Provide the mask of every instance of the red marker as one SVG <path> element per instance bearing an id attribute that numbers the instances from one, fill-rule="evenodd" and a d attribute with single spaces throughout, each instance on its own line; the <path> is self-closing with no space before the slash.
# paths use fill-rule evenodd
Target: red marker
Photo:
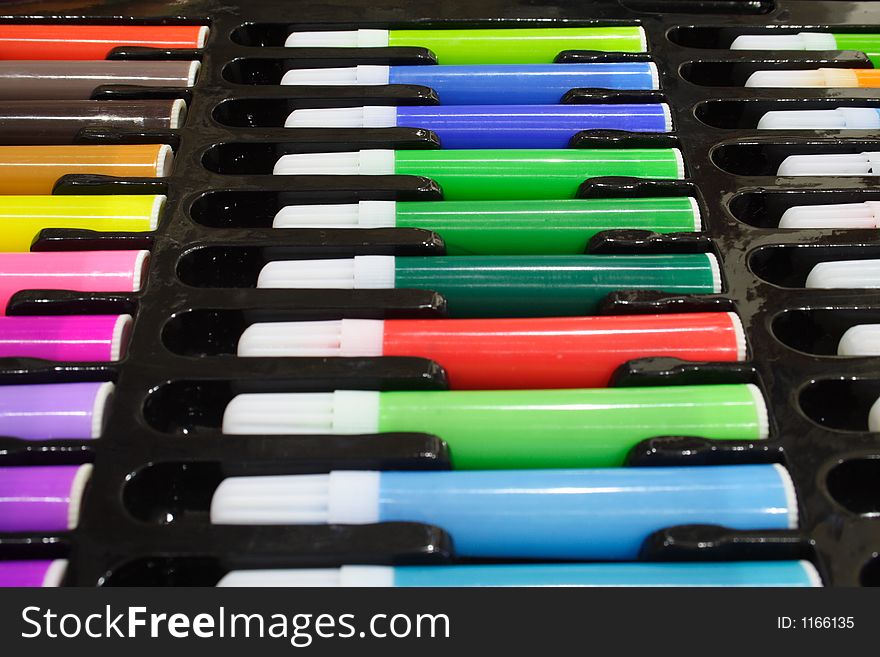
<path id="1" fill-rule="evenodd" d="M 429 358 L 445 368 L 453 389 L 532 389 L 606 387 L 614 370 L 628 360 L 646 357 L 672 357 L 696 361 L 743 361 L 747 347 L 740 319 L 734 313 L 692 313 L 654 315 L 507 319 L 346 320 L 255 324 L 246 329 L 239 342 L 238 355 L 249 357 L 352 357 L 405 356 Z"/>
<path id="2" fill-rule="evenodd" d="M 104 60 L 110 51 L 119 46 L 133 46 L 166 49 L 194 49 L 204 47 L 209 27 L 197 25 L 92 25 L 70 24 L 2 24 L 0 28 L 0 60 Z M 63 76 L 63 69 L 58 73 Z"/>

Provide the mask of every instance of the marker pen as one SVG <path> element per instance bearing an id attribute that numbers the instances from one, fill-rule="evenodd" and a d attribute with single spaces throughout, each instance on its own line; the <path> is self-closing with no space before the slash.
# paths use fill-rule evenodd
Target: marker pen
<path id="1" fill-rule="evenodd" d="M 852 33 L 846 34 L 819 32 L 802 32 L 794 34 L 778 34 L 744 35 L 736 37 L 731 45 L 732 50 L 799 50 L 803 51 L 812 50 L 824 51 L 847 50 L 853 50 L 865 53 L 875 66 L 880 66 L 880 34 L 862 33 Z"/>
<path id="2" fill-rule="evenodd" d="M 878 399 L 872 406 L 869 412 L 868 423 L 869 432 L 880 432 L 880 399 Z"/>
<path id="3" fill-rule="evenodd" d="M 564 470 L 397 472 L 336 471 L 317 475 L 236 477 L 223 480 L 215 492 L 211 507 L 212 523 L 237 525 L 362 524 L 405 521 L 434 525 L 449 531 L 459 557 L 481 557 L 590 560 L 635 560 L 643 541 L 654 531 L 680 524 L 715 524 L 738 529 L 789 529 L 797 527 L 797 502 L 789 473 L 780 465 L 747 465 Z"/>
<path id="4" fill-rule="evenodd" d="M 60 383 L 49 384 L 0 386 L 0 435 L 32 440 L 75 439 L 81 440 L 98 438 L 102 433 L 106 411 L 114 390 L 113 383 Z"/>
<path id="5" fill-rule="evenodd" d="M 809 70 L 788 70 L 784 69 L 755 71 L 746 81 L 745 87 L 809 88 L 875 88 L 880 87 L 880 70 L 869 69 L 821 68 Z"/>
<path id="6" fill-rule="evenodd" d="M 571 255 L 584 253 L 591 238 L 598 232 L 617 229 L 638 229 L 661 233 L 676 232 L 698 232 L 702 230 L 699 207 L 695 199 L 688 197 L 598 199 L 555 199 L 475 201 L 361 201 L 355 204 L 285 206 L 276 215 L 272 226 L 276 228 L 363 229 L 376 228 L 414 228 L 437 232 L 444 241 L 447 255 Z"/>
<path id="7" fill-rule="evenodd" d="M 184 121 L 187 107 L 185 101 L 179 99 L 126 101 L 114 100 L 66 100 L 44 101 L 22 100 L 0 100 L 0 145 L 13 145 L 74 144 L 79 131 L 85 128 L 110 129 L 125 129 L 143 131 L 162 131 L 180 128 Z"/>
<path id="8" fill-rule="evenodd" d="M 780 165 L 777 172 L 778 176 L 855 176 L 880 175 L 880 152 L 865 152 L 861 153 L 839 153 L 796 155 L 786 157 Z"/>
<path id="9" fill-rule="evenodd" d="M 28 587 L 26 588 L 59 587 L 65 576 L 68 561 L 60 559 L 58 560 L 26 560 L 0 561 L 0 588 L 12 587 L 19 588 Z"/>
<path id="10" fill-rule="evenodd" d="M 659 78 L 656 66 L 653 62 L 624 62 L 619 63 L 547 64 L 501 64 L 478 66 L 417 65 L 413 66 L 377 66 L 371 65 L 340 68 L 292 69 L 283 74 L 281 85 L 338 86 L 414 85 L 429 87 L 437 93 L 442 105 L 483 105 L 500 104 L 523 105 L 545 105 L 559 103 L 569 90 L 579 88 L 595 88 L 633 90 L 659 90 Z"/>
<path id="11" fill-rule="evenodd" d="M 795 206 L 786 210 L 780 218 L 779 227 L 795 229 L 822 228 L 880 228 L 880 202 L 874 201 L 866 201 L 858 203 Z"/>
<path id="12" fill-rule="evenodd" d="M 568 50 L 582 50 L 628 52 L 646 52 L 647 40 L 643 27 L 637 26 L 615 26 L 610 27 L 514 28 L 476 29 L 427 29 L 405 30 L 363 29 L 344 31 L 293 32 L 286 38 L 285 47 L 422 47 L 432 51 L 440 64 L 491 64 L 552 63 L 559 53 Z"/>
<path id="13" fill-rule="evenodd" d="M 166 199 L 165 195 L 121 195 L 93 196 L 57 195 L 13 196 L 0 196 L 0 252 L 28 251 L 39 232 L 46 228 L 66 228 L 102 231 L 142 232 L 155 230 Z"/>
<path id="14" fill-rule="evenodd" d="M 872 259 L 870 260 L 852 260 L 821 262 L 815 265 L 807 276 L 805 287 L 810 288 L 833 289 L 869 289 L 880 288 L 880 259 Z"/>
<path id="15" fill-rule="evenodd" d="M 325 109 L 302 109 L 293 111 L 286 120 L 285 128 L 376 128 L 407 127 L 434 131 L 439 137 L 442 148 L 450 149 L 535 148 L 567 148 L 571 140 L 578 132 L 586 130 L 620 130 L 640 132 L 669 132 L 672 128 L 671 114 L 667 104 L 594 105 L 555 105 L 404 106 L 400 107 L 376 106 Z"/>
<path id="16" fill-rule="evenodd" d="M 65 174 L 96 174 L 126 177 L 162 177 L 169 174 L 173 159 L 173 151 L 168 144 L 148 145 L 0 146 L 0 194 L 19 195 L 51 194 L 57 180 Z"/>
<path id="17" fill-rule="evenodd" d="M 380 588 L 435 587 L 822 587 L 822 581 L 813 565 L 806 561 L 746 561 L 740 562 L 648 563 L 576 563 L 409 566 L 360 566 L 348 565 L 336 568 L 242 570 L 229 572 L 217 583 L 217 587 L 275 587 L 308 588 L 363 587 Z"/>
<path id="18" fill-rule="evenodd" d="M 679 314 L 501 319 L 402 319 L 374 320 L 352 319 L 251 324 L 242 334 L 237 346 L 239 357 L 357 357 L 402 356 L 428 358 L 445 368 L 451 389 L 536 389 L 605 387 L 616 368 L 629 360 L 647 357 L 670 357 L 696 361 L 736 361 L 745 359 L 746 343 L 742 325 L 735 313 L 687 313 Z M 0 337 L 3 325 L 0 317 Z"/>
<path id="19" fill-rule="evenodd" d="M 92 465 L 76 466 L 40 466 L 0 467 L 0 532 L 61 532 L 73 529 L 78 525 L 82 498 L 92 471 Z"/>
<path id="20" fill-rule="evenodd" d="M 31 100 L 88 100 L 100 85 L 135 85 L 149 87 L 168 87 L 185 88 L 194 85 L 200 66 L 200 61 L 158 61 L 97 60 L 89 61 L 0 61 L 0 100 L 16 101 Z"/>
<path id="21" fill-rule="evenodd" d="M 684 177 L 684 165 L 679 149 L 657 148 L 653 149 L 521 149 L 439 150 L 367 150 L 337 153 L 308 153 L 283 155 L 276 163 L 272 172 L 276 175 L 406 175 L 427 177 L 438 183 L 442 188 L 445 200 L 505 200 L 574 198 L 581 183 L 590 178 L 600 176 L 629 176 L 664 179 L 680 179 Z"/>
<path id="22" fill-rule="evenodd" d="M 806 129 L 829 130 L 860 129 L 880 129 L 880 109 L 863 107 L 841 107 L 830 110 L 810 110 L 772 111 L 765 113 L 758 123 L 757 129 L 778 129 L 787 130 Z"/>
<path id="23" fill-rule="evenodd" d="M 753 385 L 717 385 L 634 388 L 562 389 L 553 390 L 405 391 L 385 392 L 340 390 L 330 393 L 277 393 L 236 395 L 228 405 L 223 418 L 223 433 L 237 435 L 373 434 L 391 432 L 413 432 L 434 434 L 449 444 L 454 468 L 464 470 L 622 467 L 629 451 L 640 441 L 659 435 L 700 436 L 715 439 L 761 440 L 768 436 L 767 410 L 761 392 Z"/>
<path id="24" fill-rule="evenodd" d="M 582 315 L 594 312 L 599 302 L 610 292 L 628 289 L 662 290 L 672 294 L 709 294 L 721 292 L 721 280 L 717 260 L 713 254 L 679 254 L 675 255 L 567 256 L 427 256 L 423 257 L 357 256 L 351 259 L 274 261 L 267 264 L 259 275 L 257 287 L 289 289 L 422 289 L 435 291 L 446 297 L 450 317 L 528 317 Z"/>
<path id="25" fill-rule="evenodd" d="M 846 330 L 839 340 L 837 354 L 841 356 L 873 356 L 880 355 L 880 324 L 864 324 L 853 326 Z"/>
<path id="26" fill-rule="evenodd" d="M 59 316 L 0 316 L 0 358 L 34 358 L 57 361 L 99 362 L 120 360 L 125 354 L 133 322 L 131 315 L 94 315 L 72 316 L 63 315 Z"/>
<path id="27" fill-rule="evenodd" d="M 0 253 L 0 314 L 4 314 L 9 299 L 17 292 L 25 290 L 58 289 L 91 292 L 138 292 L 145 280 L 149 261 L 149 251 L 137 251 L 92 251 Z"/>
<path id="28" fill-rule="evenodd" d="M 9 23 L 0 25 L 0 58 L 10 60 L 70 60 L 105 59 L 112 49 L 121 46 L 147 47 L 162 49 L 195 49 L 204 47 L 209 31 L 208 26 L 190 25 L 125 25 L 49 24 L 23 24 Z"/>

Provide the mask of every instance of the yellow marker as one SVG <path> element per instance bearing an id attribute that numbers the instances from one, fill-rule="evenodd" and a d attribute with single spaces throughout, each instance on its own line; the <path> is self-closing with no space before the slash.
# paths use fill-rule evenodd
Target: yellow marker
<path id="1" fill-rule="evenodd" d="M 155 230 L 166 199 L 165 195 L 120 195 L 94 196 L 37 195 L 33 196 L 0 196 L 0 252 L 27 252 L 40 230 L 47 228 L 87 229 L 97 231 L 143 232 Z"/>

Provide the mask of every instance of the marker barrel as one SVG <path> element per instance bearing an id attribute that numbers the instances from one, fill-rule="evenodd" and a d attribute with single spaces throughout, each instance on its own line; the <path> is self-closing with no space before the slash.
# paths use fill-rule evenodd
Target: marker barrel
<path id="1" fill-rule="evenodd" d="M 61 532 L 73 529 L 78 525 L 81 501 L 85 487 L 91 474 L 92 465 L 77 466 L 46 466 L 0 467 L 0 532 Z"/>
<path id="2" fill-rule="evenodd" d="M 73 439 L 86 440 L 100 437 L 106 410 L 114 388 L 112 383 L 60 383 L 53 384 L 0 386 L 0 436 L 8 436 L 31 440 Z"/>
<path id="3" fill-rule="evenodd" d="M 125 353 L 133 320 L 130 315 L 108 316 L 63 316 L 0 316 L 0 358 L 33 358 L 56 361 L 98 362 L 119 360 Z"/>
<path id="4" fill-rule="evenodd" d="M 15 293 L 25 290 L 58 289 L 91 292 L 128 292 L 139 291 L 145 278 L 149 257 L 149 251 L 74 251 L 64 252 L 0 253 L 0 314 L 4 313 L 9 300 Z"/>
<path id="5" fill-rule="evenodd" d="M 864 53 L 870 60 L 875 67 L 880 67 L 880 34 L 857 33 L 841 34 L 833 34 L 836 44 L 836 50 L 853 50 Z"/>
<path id="6" fill-rule="evenodd" d="M 60 228 L 83 229 L 98 231 L 142 232 L 156 230 L 166 198 L 164 195 L 139 195 L 87 196 L 49 195 L 25 196 L 0 196 L 0 252 L 27 252 L 40 231 L 46 228 Z"/>
<path id="7" fill-rule="evenodd" d="M 60 586 L 66 571 L 67 565 L 67 560 L 17 560 L 13 561 L 0 561 L 0 588 L 12 587 L 23 588 L 55 587 Z"/>
<path id="8" fill-rule="evenodd" d="M 194 49 L 203 47 L 207 37 L 208 27 L 195 25 L 119 25 L 45 24 L 0 24 L 0 59 L 13 60 L 73 60 L 104 59 L 115 48 L 121 46 L 147 47 L 163 49 Z"/>

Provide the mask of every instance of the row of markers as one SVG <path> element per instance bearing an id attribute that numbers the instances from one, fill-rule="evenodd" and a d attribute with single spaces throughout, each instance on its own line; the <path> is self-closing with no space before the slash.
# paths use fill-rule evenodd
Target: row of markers
<path id="1" fill-rule="evenodd" d="M 639 441 L 658 435 L 696 435 L 716 439 L 766 439 L 770 429 L 763 393 L 752 384 L 606 389 L 615 368 L 633 357 L 668 356 L 701 361 L 745 360 L 747 345 L 738 317 L 723 312 L 631 317 L 588 316 L 606 293 L 622 289 L 657 289 L 672 293 L 718 293 L 723 282 L 713 255 L 582 256 L 591 235 L 608 228 L 642 228 L 659 232 L 700 231 L 699 209 L 693 199 L 576 199 L 577 186 L 588 177 L 613 175 L 681 179 L 685 168 L 677 149 L 577 150 L 521 150 L 535 143 L 508 141 L 495 150 L 381 151 L 283 156 L 275 165 L 275 174 L 402 174 L 428 176 L 441 184 L 445 201 L 425 203 L 364 202 L 356 205 L 293 206 L 280 210 L 274 226 L 336 228 L 408 226 L 435 230 L 446 240 L 450 255 L 439 257 L 389 257 L 269 262 L 257 285 L 266 288 L 433 289 L 447 297 L 451 319 L 274 323 L 252 325 L 237 345 L 240 357 L 418 356 L 433 359 L 447 370 L 451 390 L 240 395 L 225 408 L 224 434 L 362 434 L 401 431 L 433 433 L 449 443 L 454 470 L 447 472 L 336 472 L 320 475 L 227 478 L 214 493 L 211 521 L 226 524 L 296 524 L 413 521 L 437 525 L 450 532 L 460 557 L 538 560 L 544 564 L 246 571 L 227 574 L 221 584 L 344 585 L 819 585 L 820 579 L 809 562 L 636 564 L 641 544 L 652 532 L 677 524 L 719 524 L 738 529 L 795 529 L 799 506 L 786 469 L 770 465 L 623 469 L 627 452 Z M 0 191 L 41 195 L 1 198 L 0 307 L 18 290 L 137 291 L 149 266 L 147 252 L 27 253 L 40 227 L 78 227 L 102 230 L 152 230 L 160 217 L 162 197 L 48 197 L 58 175 L 77 172 L 162 176 L 171 166 L 171 149 L 160 146 L 21 146 L 0 148 Z M 643 51 L 643 31 L 630 27 L 609 46 L 596 39 L 605 27 L 568 30 L 417 31 L 387 36 L 389 45 L 429 45 L 441 65 L 374 70 L 292 72 L 299 82 L 355 84 L 362 73 L 375 83 L 427 80 L 441 86 L 441 102 L 475 98 L 493 83 L 492 99 L 557 103 L 571 87 L 598 86 L 582 76 L 604 74 L 602 86 L 656 87 L 656 68 L 647 64 L 551 64 L 558 51 L 577 48 Z M 99 438 L 113 388 L 109 382 L 0 387 L 0 434 L 28 440 Z M 0 467 L 0 532 L 56 533 L 77 527 L 91 466 Z M 0 356 L 89 361 L 116 360 L 124 355 L 131 317 L 6 317 L 0 317 Z M 63 582 L 64 562 L 7 561 L 0 564 L 0 584 L 49 585 Z M 823 224 L 826 216 L 875 217 L 873 203 L 842 209 L 792 208 L 783 220 L 791 226 Z M 858 279 L 866 280 L 865 261 L 820 264 L 806 283 L 817 288 L 839 285 L 839 268 L 858 264 Z M 782 163 L 781 174 L 815 173 L 812 162 L 792 157 Z M 879 343 L 857 333 L 845 336 L 846 349 L 876 350 Z M 314 43 L 324 35 L 293 35 L 291 45 L 351 45 L 344 42 Z M 514 114 L 507 133 L 530 139 L 539 122 L 522 131 Z M 668 131 L 669 111 L 657 105 L 654 116 Z M 509 62 L 531 52 L 544 63 Z M 472 125 L 494 132 L 477 111 Z M 354 113 L 354 126 L 370 112 Z M 589 124 L 571 124 L 566 135 Z"/>

